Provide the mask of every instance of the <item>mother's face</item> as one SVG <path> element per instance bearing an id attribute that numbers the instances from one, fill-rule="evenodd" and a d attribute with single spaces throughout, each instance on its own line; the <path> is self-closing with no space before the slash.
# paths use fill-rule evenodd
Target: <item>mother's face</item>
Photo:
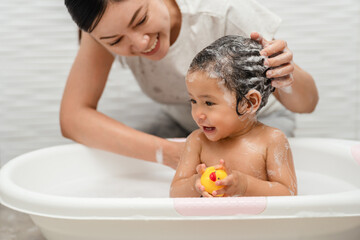
<path id="1" fill-rule="evenodd" d="M 109 3 L 105 12 L 100 21 L 91 34 L 97 41 L 110 51 L 116 54 L 124 56 L 141 56 L 153 60 L 160 60 L 166 55 L 170 45 L 170 19 L 169 10 L 162 0 L 125 0 L 119 2 Z"/>

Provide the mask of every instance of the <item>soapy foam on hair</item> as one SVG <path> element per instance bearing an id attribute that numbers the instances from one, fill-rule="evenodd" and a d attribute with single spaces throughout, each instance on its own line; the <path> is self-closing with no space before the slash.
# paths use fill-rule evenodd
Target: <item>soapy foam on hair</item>
<path id="1" fill-rule="evenodd" d="M 196 71 L 202 71 L 207 73 L 212 78 L 217 78 L 225 81 L 225 86 L 230 90 L 236 93 L 236 99 L 240 102 L 251 89 L 255 89 L 261 94 L 262 98 L 258 111 L 266 104 L 269 96 L 274 89 L 271 85 L 271 80 L 265 77 L 267 68 L 264 64 L 265 58 L 259 54 L 262 49 L 261 44 L 251 39 L 233 35 L 228 35 L 217 40 L 197 54 L 191 64 L 188 73 Z M 243 114 L 238 112 L 239 115 Z"/>
<path id="2" fill-rule="evenodd" d="M 224 94 L 223 97 L 226 102 L 227 102 L 230 107 L 234 106 L 233 105 L 233 97 L 231 93 L 228 88 L 226 88 L 225 84 L 225 80 L 220 80 L 222 81 L 218 81 L 218 87 L 222 90 Z"/>

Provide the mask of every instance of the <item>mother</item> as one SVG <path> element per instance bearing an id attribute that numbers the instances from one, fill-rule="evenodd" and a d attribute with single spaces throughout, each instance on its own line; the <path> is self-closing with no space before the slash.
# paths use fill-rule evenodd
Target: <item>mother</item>
<path id="1" fill-rule="evenodd" d="M 266 108 L 259 113 L 259 120 L 266 124 L 279 128 L 291 137 L 295 126 L 292 112 L 304 113 L 313 111 L 317 104 L 318 96 L 313 77 L 292 62 L 293 55 L 283 40 L 264 40 L 272 39 L 280 23 L 280 19 L 268 10 L 253 0 L 65 0 L 65 4 L 74 21 L 83 32 L 78 53 L 69 75 L 62 100 L 60 118 L 62 132 L 64 136 L 86 145 L 153 162 L 158 161 L 175 169 L 184 144 L 166 140 L 161 137 L 184 137 L 197 127 L 191 117 L 185 83 L 185 75 L 191 60 L 196 53 L 215 40 L 224 35 L 233 34 L 248 36 L 262 43 L 264 49 L 260 52 L 264 56 L 269 56 L 265 62 L 271 69 L 266 73 L 268 78 L 273 78 L 272 84 L 276 89 Z M 159 124 L 170 127 L 174 135 L 167 135 L 153 131 L 146 133 L 131 128 L 97 111 L 97 105 L 105 86 L 109 72 L 116 55 L 131 69 L 143 92 L 156 101 L 162 103 L 165 120 Z"/>

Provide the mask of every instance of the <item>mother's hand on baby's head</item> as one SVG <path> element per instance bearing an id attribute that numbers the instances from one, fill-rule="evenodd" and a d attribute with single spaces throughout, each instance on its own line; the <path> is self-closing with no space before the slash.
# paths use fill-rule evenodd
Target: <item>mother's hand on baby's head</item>
<path id="1" fill-rule="evenodd" d="M 293 75 L 294 69 L 295 69 L 293 61 L 293 53 L 289 50 L 287 46 L 287 42 L 283 40 L 275 40 L 269 41 L 264 38 L 257 32 L 252 32 L 250 36 L 252 40 L 253 39 L 262 44 L 263 49 L 260 53 L 262 56 L 267 57 L 264 63 L 264 65 L 270 68 L 266 73 L 267 78 L 272 78 L 272 86 L 278 88 L 283 88 L 288 87 L 292 84 L 294 80 Z"/>

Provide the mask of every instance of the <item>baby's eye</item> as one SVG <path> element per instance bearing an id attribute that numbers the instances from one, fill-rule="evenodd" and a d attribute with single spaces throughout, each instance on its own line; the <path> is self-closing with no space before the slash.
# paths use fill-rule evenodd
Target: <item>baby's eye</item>
<path id="1" fill-rule="evenodd" d="M 190 99 L 190 103 L 192 104 L 196 104 L 196 100 L 192 99 Z"/>
<path id="2" fill-rule="evenodd" d="M 204 103 L 208 106 L 210 106 L 214 105 L 214 103 L 209 101 L 207 101 Z"/>

